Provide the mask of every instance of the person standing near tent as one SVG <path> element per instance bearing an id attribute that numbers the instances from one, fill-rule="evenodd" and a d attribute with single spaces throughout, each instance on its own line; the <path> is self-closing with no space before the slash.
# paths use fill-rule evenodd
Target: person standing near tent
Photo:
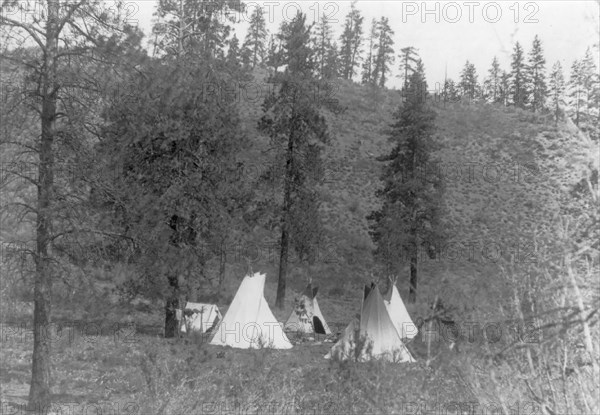
<path id="1" fill-rule="evenodd" d="M 300 299 L 298 299 L 294 308 L 285 324 L 285 329 L 294 332 L 309 334 L 319 334 L 330 335 L 331 331 L 321 311 L 316 297 L 318 291 L 318 287 L 312 287 L 312 283 L 309 283 Z"/>

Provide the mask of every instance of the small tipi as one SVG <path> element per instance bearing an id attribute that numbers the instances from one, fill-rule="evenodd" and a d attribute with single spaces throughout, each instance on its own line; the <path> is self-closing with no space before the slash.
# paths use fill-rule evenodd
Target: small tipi
<path id="1" fill-rule="evenodd" d="M 377 359 L 393 362 L 416 362 L 402 341 L 389 315 L 382 296 L 377 286 L 365 287 L 365 296 L 362 306 L 360 319 L 354 319 L 345 330 L 342 336 L 325 357 L 328 359 L 334 357 L 340 360 L 354 359 L 362 362 Z"/>
<path id="2" fill-rule="evenodd" d="M 256 273 L 245 276 L 237 291 L 235 296 L 224 317 L 215 332 L 210 344 L 215 345 L 230 346 L 236 348 L 262 348 L 289 349 L 292 345 L 286 336 L 281 325 L 275 318 L 264 297 L 265 274 Z"/>
<path id="3" fill-rule="evenodd" d="M 221 321 L 222 316 L 216 304 L 210 304 L 187 302 L 183 314 L 183 323 L 181 327 L 181 333 L 194 332 L 204 333 L 213 328 Z"/>
<path id="4" fill-rule="evenodd" d="M 413 322 L 396 287 L 395 280 L 390 279 L 390 285 L 384 297 L 384 301 L 391 319 L 398 332 L 401 339 L 412 339 L 418 334 L 418 330 L 416 326 Z"/>
<path id="5" fill-rule="evenodd" d="M 316 296 L 318 291 L 318 287 L 313 288 L 311 283 L 309 283 L 300 299 L 297 302 L 288 319 L 285 324 L 285 329 L 292 332 L 324 334 L 329 335 L 331 331 L 321 312 Z"/>

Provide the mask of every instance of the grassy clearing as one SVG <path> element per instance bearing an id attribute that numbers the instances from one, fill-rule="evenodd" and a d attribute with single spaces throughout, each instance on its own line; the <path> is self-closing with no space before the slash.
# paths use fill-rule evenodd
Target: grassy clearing
<path id="1" fill-rule="evenodd" d="M 275 413 L 296 413 L 300 410 L 316 410 L 322 413 L 391 413 L 410 403 L 435 402 L 449 402 L 458 399 L 472 401 L 473 397 L 450 368 L 426 368 L 423 362 L 411 365 L 389 365 L 376 362 L 364 364 L 330 362 L 323 358 L 333 343 L 327 342 L 308 342 L 296 345 L 292 350 L 239 350 L 211 346 L 201 337 L 178 340 L 167 340 L 137 333 L 131 336 L 115 334 L 96 336 L 90 332 L 67 331 L 57 337 L 53 350 L 53 369 L 56 380 L 53 390 L 55 402 L 110 405 L 134 402 L 143 414 L 163 413 L 168 414 L 200 413 L 215 405 L 228 408 L 265 406 L 275 408 Z M 14 405 L 24 404 L 27 396 L 31 347 L 26 335 L 21 338 L 12 332 L 2 343 L 1 362 L 2 402 Z M 5 327 L 4 331 L 16 329 Z"/>
<path id="2" fill-rule="evenodd" d="M 414 410 L 438 411 L 457 402 L 466 406 L 488 405 L 495 400 L 491 397 L 484 403 L 475 392 L 465 374 L 469 360 L 483 354 L 481 335 L 458 352 L 449 350 L 446 338 L 438 336 L 432 341 L 430 355 L 435 358 L 427 365 L 427 339 L 420 334 L 407 345 L 418 363 L 393 365 L 377 362 L 359 364 L 333 362 L 323 358 L 333 344 L 318 337 L 313 343 L 290 337 L 297 343 L 292 350 L 239 350 L 208 345 L 208 336 L 198 336 L 169 340 L 161 338 L 162 309 L 158 303 L 143 307 L 120 303 L 104 304 L 103 319 L 78 318 L 75 324 L 72 317 L 84 315 L 85 299 L 71 298 L 69 313 L 57 310 L 58 322 L 67 325 L 53 335 L 54 402 L 58 405 L 77 404 L 79 409 L 98 405 L 106 410 L 119 407 L 145 414 L 179 414 L 210 413 L 218 408 L 224 413 L 246 408 L 250 413 L 264 407 L 272 413 L 321 413 L 325 414 L 368 413 L 409 413 Z M 31 343 L 30 316 L 26 311 L 4 326 L 0 359 L 1 401 L 13 410 L 26 402 L 30 372 Z M 320 306 L 334 333 L 342 331 L 360 306 L 360 290 L 350 289 L 342 294 L 323 292 L 319 294 Z M 422 303 L 407 306 L 415 320 L 428 314 L 425 300 L 441 294 L 448 298 L 459 298 L 460 292 L 450 297 L 449 284 L 424 285 Z M 295 298 L 291 292 L 284 312 L 273 309 L 279 321 L 285 321 Z M 266 290 L 268 300 L 273 303 L 275 285 L 271 278 Z M 438 272 L 439 264 L 431 263 L 429 273 Z M 219 303 L 222 312 L 226 313 L 226 304 Z M 456 276 L 445 275 L 450 280 Z"/>

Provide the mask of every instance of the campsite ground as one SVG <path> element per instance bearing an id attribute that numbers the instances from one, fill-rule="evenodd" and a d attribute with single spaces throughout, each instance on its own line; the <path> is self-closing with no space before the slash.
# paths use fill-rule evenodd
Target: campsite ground
<path id="1" fill-rule="evenodd" d="M 258 409 L 270 413 L 311 413 L 334 414 L 359 413 L 408 413 L 407 409 L 427 406 L 431 411 L 438 405 L 449 405 L 455 402 L 478 402 L 448 358 L 439 357 L 433 365 L 426 367 L 424 360 L 425 345 L 419 336 L 410 345 L 418 363 L 393 365 L 379 363 L 359 364 L 331 362 L 323 358 L 332 344 L 319 337 L 314 341 L 297 343 L 291 350 L 239 350 L 208 345 L 205 337 L 197 336 L 181 339 L 164 339 L 160 337 L 160 313 L 137 313 L 134 318 L 141 321 L 154 319 L 154 324 L 130 326 L 122 318 L 115 321 L 102 320 L 81 322 L 78 326 L 64 327 L 52 336 L 55 409 L 74 408 L 75 414 L 84 413 L 93 406 L 102 408 L 104 414 L 121 407 L 121 413 L 151 414 L 156 413 L 182 414 L 203 413 L 255 413 Z M 31 348 L 31 332 L 26 325 L 2 325 L 2 345 L 0 353 L 0 376 L 2 413 L 17 414 L 26 401 L 29 387 Z M 324 297 L 321 302 L 326 309 L 346 309 L 346 303 Z M 434 351 L 443 349 L 434 343 Z M 330 314 L 332 323 L 338 319 Z"/>
<path id="2" fill-rule="evenodd" d="M 483 358 L 490 345 L 483 341 L 481 332 L 474 334 L 474 341 L 460 344 L 459 350 L 449 350 L 445 334 L 432 338 L 429 364 L 426 338 L 419 335 L 407 345 L 418 362 L 413 364 L 390 364 L 375 362 L 360 364 L 329 361 L 323 358 L 332 345 L 331 339 L 318 337 L 312 342 L 290 337 L 295 344 L 291 350 L 241 350 L 208 345 L 208 338 L 196 335 L 179 339 L 162 339 L 163 310 L 161 303 L 137 299 L 126 302 L 112 295 L 109 285 L 97 282 L 86 294 L 58 302 L 54 312 L 57 331 L 52 334 L 53 402 L 62 413 L 85 414 L 99 407 L 103 413 L 146 414 L 255 413 L 368 414 L 375 413 L 428 414 L 456 413 L 457 404 L 464 409 L 478 407 L 480 413 L 497 405 L 493 382 L 483 384 L 490 375 Z M 3 414 L 19 414 L 26 401 L 29 388 L 32 340 L 30 307 L 16 307 L 9 323 L 1 325 L 0 364 L 0 398 Z M 361 289 L 340 289 L 330 295 L 326 290 L 318 295 L 320 306 L 334 333 L 339 333 L 359 310 Z M 407 307 L 414 320 L 428 316 L 429 310 L 425 299 L 441 293 L 450 301 L 456 301 L 462 295 L 445 282 L 425 278 L 421 292 L 424 300 Z M 272 309 L 278 321 L 285 321 L 304 282 L 293 280 L 283 310 Z M 276 285 L 271 273 L 264 294 L 270 305 L 274 304 Z M 423 266 L 424 276 L 441 272 L 439 264 L 433 261 Z M 479 321 L 472 309 L 463 308 L 459 313 L 464 320 Z M 485 268 L 472 265 L 470 273 L 486 273 Z M 457 277 L 444 265 L 446 279 L 450 281 Z M 503 337 L 494 347 L 501 347 L 511 339 Z M 515 396 L 516 405 L 533 405 Z M 227 302 L 219 302 L 220 311 L 227 312 Z M 240 276 L 229 281 L 232 288 L 240 282 Z M 470 296 L 477 296 L 477 286 L 472 286 Z M 400 286 L 401 295 L 406 298 L 406 291 Z M 464 275 L 467 271 L 463 265 L 460 271 Z"/>

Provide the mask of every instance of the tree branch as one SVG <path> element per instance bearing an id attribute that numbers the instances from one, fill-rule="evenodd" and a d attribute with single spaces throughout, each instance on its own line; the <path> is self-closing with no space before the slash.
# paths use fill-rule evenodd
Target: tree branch
<path id="1" fill-rule="evenodd" d="M 57 31 L 60 33 L 64 27 L 66 23 L 70 20 L 71 17 L 77 9 L 85 3 L 86 3 L 86 0 L 82 0 L 78 3 L 73 5 L 61 21 L 59 22 Z"/>
<path id="2" fill-rule="evenodd" d="M 44 33 L 30 25 L 16 21 L 7 17 L 6 17 L 4 13 L 0 13 L 0 24 L 5 24 L 11 27 L 15 27 L 20 28 L 26 31 L 34 40 L 40 47 L 42 51 L 46 52 L 46 48 L 44 44 L 41 40 L 36 33 L 37 32 L 44 35 Z"/>

